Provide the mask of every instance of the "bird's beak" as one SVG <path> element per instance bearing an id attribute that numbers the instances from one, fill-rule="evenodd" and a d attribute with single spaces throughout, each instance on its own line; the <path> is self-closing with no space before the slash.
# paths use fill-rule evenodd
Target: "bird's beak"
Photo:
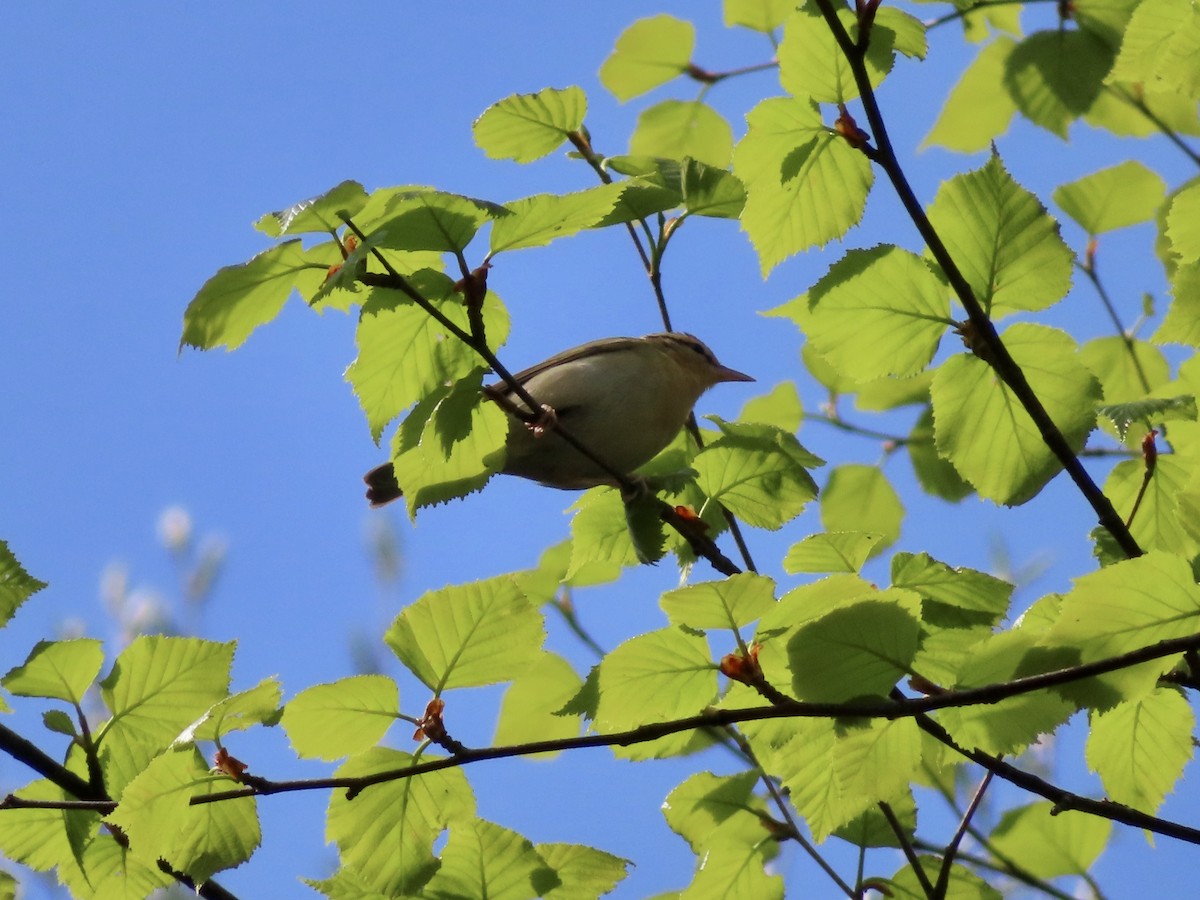
<path id="1" fill-rule="evenodd" d="M 717 374 L 716 383 L 735 382 L 752 382 L 756 380 L 753 377 L 720 364 L 717 368 Z"/>

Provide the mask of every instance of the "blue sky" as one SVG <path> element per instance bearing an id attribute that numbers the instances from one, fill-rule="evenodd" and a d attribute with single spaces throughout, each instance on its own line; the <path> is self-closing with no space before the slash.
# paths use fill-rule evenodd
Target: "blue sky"
<path id="1" fill-rule="evenodd" d="M 228 559 L 198 630 L 207 638 L 238 641 L 235 688 L 277 674 L 288 694 L 353 672 L 351 639 L 375 634 L 424 590 L 533 565 L 542 547 L 566 536 L 569 495 L 502 478 L 466 501 L 423 512 L 415 527 L 397 510 L 371 514 L 361 496 L 360 474 L 381 459 L 342 372 L 354 356 L 352 319 L 336 312 L 317 317 L 296 301 L 236 353 L 176 352 L 184 307 L 207 277 L 268 245 L 249 225 L 257 218 L 353 177 L 369 187 L 425 183 L 495 201 L 589 186 L 588 171 L 558 154 L 531 167 L 486 160 L 471 142 L 470 123 L 489 104 L 511 93 L 579 83 L 590 97 L 588 125 L 599 150 L 621 153 L 642 103 L 621 106 L 601 89 L 595 74 L 620 31 L 637 16 L 664 10 L 699 21 L 697 62 L 716 70 L 768 59 L 771 49 L 760 36 L 721 29 L 717 4 L 615 2 L 604 4 L 358 4 L 131 4 L 120 8 L 23 4 L 7 7 L 0 35 L 0 104 L 6 138 L 0 142 L 0 227 L 10 260 L 0 315 L 5 428 L 0 429 L 0 533 L 31 573 L 51 583 L 0 636 L 0 671 L 20 662 L 34 642 L 72 621 L 93 637 L 116 637 L 99 599 L 101 574 L 114 561 L 125 564 L 132 584 L 175 594 L 175 572 L 155 536 L 155 523 L 166 506 L 185 506 L 200 533 L 221 535 Z M 639 863 L 617 896 L 636 897 L 686 884 L 691 856 L 657 812 L 662 797 L 692 770 L 727 765 L 720 757 L 676 764 L 617 764 L 598 749 L 553 762 L 491 762 L 469 770 L 482 815 L 538 840 L 585 841 Z M 790 324 L 756 315 L 806 290 L 840 254 L 836 246 L 791 260 L 764 282 L 745 238 L 728 222 L 693 222 L 674 241 L 664 281 L 676 326 L 700 334 L 727 364 L 757 376 L 760 385 L 721 385 L 697 411 L 731 416 L 757 391 L 795 377 L 810 408 L 823 399 L 797 363 L 798 336 Z M 624 234 L 614 230 L 503 258 L 489 280 L 513 314 L 512 339 L 501 355 L 514 369 L 594 337 L 659 331 L 653 300 Z M 927 550 L 950 564 L 992 568 L 997 539 L 1019 564 L 1042 559 L 1051 567 L 1018 600 L 1069 587 L 1069 575 L 1089 570 L 1084 502 L 1059 480 L 1027 507 L 1005 512 L 972 498 L 953 506 L 913 494 L 908 463 L 896 458 L 887 467 L 909 504 L 900 550 Z M 930 201 L 940 180 L 982 161 L 917 147 L 966 57 L 952 26 L 936 33 L 929 63 L 901 63 L 880 97 L 921 199 Z M 242 896 L 304 896 L 293 875 L 323 877 L 335 860 L 322 838 L 324 795 L 263 799 L 264 847 L 249 864 L 219 880 Z M 1075 144 L 1017 125 L 998 145 L 1016 179 L 1047 198 L 1051 186 L 1134 155 L 1163 172 L 1173 186 L 1191 174 L 1164 140 L 1119 142 L 1074 131 Z M 655 600 L 678 576 L 668 561 L 576 598 L 583 621 L 606 648 L 665 622 Z M 1115 841 L 1096 872 L 1113 897 L 1127 896 L 1152 868 L 1161 894 L 1191 884 L 1186 847 L 1128 832 Z M 1106 240 L 1102 263 L 1130 321 L 1144 290 L 1163 290 L 1141 262 L 1123 272 L 1118 259 L 1146 260 L 1153 233 L 1141 227 Z M 325 767 L 294 762 L 280 733 L 230 745 L 258 774 L 278 778 L 323 774 Z M 920 249 L 882 183 L 850 247 L 892 241 Z M 880 446 L 812 424 L 801 430 L 804 444 L 833 463 L 879 461 Z M 769 71 L 717 87 L 708 98 L 742 131 L 742 115 L 757 99 L 780 92 Z M 489 741 L 496 691 L 452 701 L 450 727 L 468 745 Z M 404 561 L 400 582 L 381 588 L 373 574 L 366 540 L 381 518 L 394 529 Z M 1053 318 L 1083 339 L 1105 333 L 1106 320 L 1094 298 L 1079 286 Z M 755 533 L 750 541 L 765 572 L 777 576 L 785 547 L 819 526 L 814 508 L 786 535 Z M 833 894 L 794 849 L 786 849 L 782 869 L 818 897 Z M 48 747 L 32 705 L 18 700 L 14 724 Z M 1171 797 L 1162 814 L 1186 819 L 1198 797 L 1190 784 Z M 559 627 L 550 641 L 583 671 L 591 660 Z M 402 706 L 418 713 L 428 697 L 411 679 L 402 681 Z M 0 759 L 0 788 L 20 786 L 30 774 Z M 1095 793 L 1095 780 L 1064 761 L 1067 786 Z M 1061 759 L 1079 760 L 1078 739 L 1066 736 Z M 888 875 L 900 862 L 881 856 L 873 868 Z M 695 94 L 674 85 L 651 98 Z M 399 727 L 389 739 L 410 747 Z"/>

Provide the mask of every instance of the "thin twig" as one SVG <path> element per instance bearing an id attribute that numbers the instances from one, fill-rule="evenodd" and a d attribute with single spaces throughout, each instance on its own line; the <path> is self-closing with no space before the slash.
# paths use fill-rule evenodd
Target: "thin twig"
<path id="1" fill-rule="evenodd" d="M 934 896 L 940 900 L 945 897 L 949 884 L 952 868 L 961 843 L 970 826 L 971 822 L 981 803 L 985 793 L 993 778 L 993 774 L 990 770 L 985 773 L 972 798 L 962 816 L 958 827 L 951 840 L 947 845 L 943 854 L 942 864 L 935 889 Z"/>
<path id="2" fill-rule="evenodd" d="M 926 896 L 932 900 L 935 896 L 935 889 L 928 876 L 903 826 L 888 803 L 880 801 L 878 807 L 892 830 L 907 860 Z"/>

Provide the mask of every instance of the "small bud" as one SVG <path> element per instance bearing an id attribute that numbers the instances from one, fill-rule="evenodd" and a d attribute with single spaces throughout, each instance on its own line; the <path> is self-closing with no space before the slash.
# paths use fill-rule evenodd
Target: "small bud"
<path id="1" fill-rule="evenodd" d="M 1155 469 L 1157 460 L 1157 450 L 1155 438 L 1159 432 L 1155 429 L 1151 429 L 1144 437 L 1142 443 L 1142 453 L 1147 473 L 1153 473 Z"/>
<path id="2" fill-rule="evenodd" d="M 419 741 L 426 739 L 436 742 L 443 740 L 447 734 L 443 719 L 444 701 L 435 697 L 429 701 L 412 739 Z"/>
<path id="3" fill-rule="evenodd" d="M 244 779 L 248 766 L 234 757 L 223 747 L 219 747 L 215 755 L 213 768 L 240 782 Z"/>

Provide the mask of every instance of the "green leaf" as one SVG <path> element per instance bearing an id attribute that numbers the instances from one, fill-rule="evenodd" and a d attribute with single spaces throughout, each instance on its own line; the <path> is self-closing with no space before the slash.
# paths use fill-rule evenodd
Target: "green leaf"
<path id="1" fill-rule="evenodd" d="M 923 490 L 930 495 L 952 502 L 957 502 L 974 493 L 972 486 L 962 479 L 952 463 L 938 453 L 935 442 L 932 406 L 926 405 L 910 433 L 907 448 L 914 472 Z"/>
<path id="2" fill-rule="evenodd" d="M 1171 281 L 1173 298 L 1163 322 L 1151 338 L 1155 343 L 1178 343 L 1200 348 L 1200 262 L 1177 266 Z"/>
<path id="3" fill-rule="evenodd" d="M 1007 61 L 1004 85 L 1022 113 L 1033 122 L 1066 140 L 1070 123 L 1090 109 L 1100 92 L 1114 57 L 1112 49 L 1099 38 L 1083 30 L 1039 31 L 1024 39 L 1013 50 Z"/>
<path id="4" fill-rule="evenodd" d="M 15 695 L 63 700 L 78 706 L 82 705 L 84 695 L 97 676 L 104 661 L 103 647 L 101 641 L 83 638 L 65 641 L 39 641 L 27 657 L 25 663 L 10 670 L 0 681 L 4 688 Z"/>
<path id="5" fill-rule="evenodd" d="M 781 26 L 795 7 L 793 0 L 724 0 L 722 7 L 723 11 L 723 22 L 726 27 L 742 26 L 763 33 L 769 33 Z"/>
<path id="6" fill-rule="evenodd" d="M 884 696 L 909 669 L 920 640 L 920 622 L 900 604 L 882 599 L 871 599 L 835 610 L 815 621 L 803 625 L 788 642 L 787 650 L 792 672 L 792 686 L 799 698 L 812 701 L 840 702 L 871 695 Z"/>
<path id="7" fill-rule="evenodd" d="M 1172 455 L 1164 455 L 1158 459 L 1152 476 L 1143 493 L 1146 465 L 1141 459 L 1122 461 L 1113 468 L 1104 483 L 1105 494 L 1122 517 L 1128 517 L 1133 511 L 1138 495 L 1143 494 L 1130 524 L 1130 532 L 1143 550 L 1158 549 L 1187 558 L 1195 557 L 1200 551 L 1196 535 L 1190 533 L 1181 519 L 1180 506 L 1193 476 L 1193 466 Z"/>
<path id="8" fill-rule="evenodd" d="M 1143 0 L 1134 11 L 1124 35 L 1119 54 L 1106 81 L 1140 83 L 1148 93 L 1170 92 L 1182 94 L 1194 101 L 1200 97 L 1200 12 L 1190 0 Z"/>
<path id="9" fill-rule="evenodd" d="M 0 627 L 10 620 L 17 610 L 30 596 L 46 587 L 46 583 L 32 577 L 26 572 L 8 546 L 7 542 L 0 540 Z"/>
<path id="10" fill-rule="evenodd" d="M 623 567 L 636 565 L 640 562 L 630 534 L 624 506 L 617 490 L 602 487 L 587 491 L 569 509 L 575 513 L 571 523 L 571 558 L 566 577 L 571 580 L 587 568 L 598 564 Z"/>
<path id="11" fill-rule="evenodd" d="M 480 228 L 493 214 L 503 212 L 501 207 L 488 208 L 480 202 L 456 194 L 427 190 L 398 194 L 389 201 L 381 221 L 368 235 L 369 245 L 385 249 L 411 251 L 459 252 L 465 249 Z"/>
<path id="12" fill-rule="evenodd" d="M 641 725 L 671 720 L 698 714 L 717 698 L 717 671 L 704 638 L 674 626 L 633 637 L 608 653 L 599 665 L 599 700 L 594 727 L 603 732 L 627 730 Z M 634 745 L 627 751 L 641 758 L 678 752 L 703 736 L 697 733 L 676 735 L 650 744 Z"/>
<path id="13" fill-rule="evenodd" d="M 1093 715 L 1086 751 L 1087 765 L 1100 776 L 1107 796 L 1113 800 L 1150 813 L 1156 812 L 1167 794 L 1172 791 L 1195 752 L 1192 735 L 1196 720 L 1187 700 L 1175 688 L 1159 687 L 1140 699 L 1121 703 L 1109 711 Z"/>
<path id="14" fill-rule="evenodd" d="M 385 427 L 406 408 L 429 396 L 443 393 L 446 385 L 476 373 L 481 363 L 477 355 L 418 306 L 396 291 L 374 290 L 363 307 L 356 334 L 357 356 L 344 373 L 367 417 L 372 436 L 377 442 Z M 448 318 L 465 329 L 467 316 L 460 295 L 454 292 L 452 282 L 442 274 L 426 270 L 409 280 L 415 289 Z M 509 322 L 501 302 L 490 292 L 485 296 L 482 313 L 491 347 L 501 346 L 507 338 Z"/>
<path id="15" fill-rule="evenodd" d="M 355 875 L 363 893 L 376 892 L 388 897 L 416 893 L 436 871 L 439 864 L 431 848 L 440 834 L 451 823 L 471 820 L 475 814 L 475 801 L 462 770 L 451 768 L 374 785 L 349 801 L 344 790 L 331 792 L 326 824 L 326 840 L 337 843 L 342 865 Z M 411 754 L 386 748 L 374 748 L 349 760 L 335 771 L 336 777 L 352 778 L 406 768 L 418 762 Z M 425 753 L 419 762 L 434 758 Z"/>
<path id="16" fill-rule="evenodd" d="M 803 406 L 794 381 L 784 381 L 775 386 L 767 393 L 751 399 L 744 404 L 737 417 L 739 422 L 767 424 L 788 432 L 797 432 L 803 417 Z"/>
<path id="17" fill-rule="evenodd" d="M 576 715 L 559 715 L 555 713 L 579 693 L 583 683 L 567 661 L 557 654 L 544 652 L 523 665 L 504 695 L 493 740 L 494 745 L 515 744 L 538 740 L 549 740 L 578 736 L 580 729 L 580 717 Z M 557 754 L 547 753 L 538 758 L 548 758 Z"/>
<path id="18" fill-rule="evenodd" d="M 841 103 L 855 99 L 859 94 L 851 66 L 820 11 L 815 6 L 805 5 L 797 10 L 786 22 L 783 39 L 778 50 L 781 83 L 785 91 L 799 99 L 808 99 L 821 103 Z M 893 43 L 897 35 L 887 27 L 872 31 L 864 62 L 872 86 L 877 88 L 894 63 Z M 853 41 L 858 39 L 858 25 L 854 14 L 847 8 L 837 7 L 837 15 Z"/>
<path id="19" fill-rule="evenodd" d="M 791 799 L 819 841 L 878 803 L 906 797 L 909 792 L 909 782 L 921 760 L 920 731 L 911 719 L 855 721 L 840 724 L 829 720 L 805 719 L 793 723 L 794 737 L 779 748 L 776 774 L 783 780 Z"/>
<path id="20" fill-rule="evenodd" d="M 1008 92 L 997 89 L 1007 69 L 1009 59 L 1017 45 L 1011 38 L 1000 36 L 980 52 L 951 90 L 937 120 L 923 141 L 923 146 L 938 146 L 964 153 L 971 153 L 986 149 L 992 141 L 1006 131 L 1017 106 Z"/>
<path id="21" fill-rule="evenodd" d="M 1156 423 L 1164 421 L 1197 421 L 1197 404 L 1195 396 L 1188 395 L 1168 398 L 1150 398 L 1112 405 L 1105 404 L 1098 407 L 1097 413 L 1112 422 L 1121 440 L 1125 440 L 1130 428 L 1135 422 L 1143 426 L 1148 430 Z"/>
<path id="22" fill-rule="evenodd" d="M 792 434 L 766 425 L 725 422 L 715 417 L 708 417 L 721 428 L 724 435 L 706 446 L 693 460 L 699 487 L 711 500 L 719 502 L 735 515 L 753 526 L 774 530 L 794 518 L 817 493 L 817 486 L 806 468 L 824 463 L 803 448 Z"/>
<path id="23" fill-rule="evenodd" d="M 483 371 L 478 369 L 473 375 L 462 379 L 436 397 L 427 399 L 425 408 L 418 407 L 397 432 L 393 445 L 392 463 L 396 479 L 402 489 L 410 518 L 414 518 L 418 509 L 457 499 L 482 488 L 504 464 L 504 449 L 511 422 L 504 412 L 480 392 Z"/>
<path id="24" fill-rule="evenodd" d="M 857 846 L 866 848 L 889 847 L 899 849 L 901 844 L 892 825 L 879 808 L 868 808 L 860 815 L 834 831 L 834 835 Z M 911 791 L 889 802 L 893 816 L 900 822 L 903 833 L 911 840 L 916 833 L 916 808 Z"/>
<path id="25" fill-rule="evenodd" d="M 110 673 L 101 683 L 101 696 L 113 717 L 96 732 L 96 742 L 100 748 L 106 787 L 112 796 L 120 796 L 121 790 L 186 727 L 228 693 L 234 644 L 164 636 L 143 636 L 135 639 L 117 658 Z"/>
<path id="26" fill-rule="evenodd" d="M 710 106 L 700 101 L 665 100 L 648 108 L 640 114 L 630 141 L 630 154 L 662 157 L 679 160 L 693 158 L 712 167 L 725 168 L 731 161 L 734 142 L 732 130 L 728 122 Z"/>
<path id="27" fill-rule="evenodd" d="M 854 531 L 850 532 L 822 533 L 810 535 L 790 547 L 783 561 L 783 570 L 789 574 L 815 572 L 859 572 L 874 549 L 884 538 L 883 534 Z"/>
<path id="28" fill-rule="evenodd" d="M 537 93 L 513 95 L 492 105 L 474 122 L 472 130 L 476 143 L 489 158 L 513 160 L 520 163 L 527 163 L 547 155 L 561 145 L 570 133 L 580 131 L 587 108 L 586 96 L 580 87 L 572 86 L 565 89 L 547 88 Z"/>
<path id="29" fill-rule="evenodd" d="M 1112 166 L 1056 188 L 1053 195 L 1054 201 L 1091 236 L 1151 220 L 1165 199 L 1166 187 L 1162 177 L 1137 161 L 1128 160 Z"/>
<path id="30" fill-rule="evenodd" d="M 178 883 L 159 868 L 157 862 L 142 862 L 114 839 L 94 839 L 84 847 L 75 866 L 60 865 L 58 869 L 59 878 L 74 897 L 119 898 L 150 897 Z"/>
<path id="31" fill-rule="evenodd" d="M 1038 878 L 1049 879 L 1070 875 L 1087 876 L 1092 865 L 1106 846 L 1113 827 L 1110 820 L 1069 810 L 1058 809 L 1050 801 L 1040 801 L 1005 811 L 989 838 L 991 847 L 999 859 L 1020 860 L 1022 868 Z"/>
<path id="32" fill-rule="evenodd" d="M 1200 259 L 1200 225 L 1196 224 L 1200 216 L 1200 183 L 1193 183 L 1177 193 L 1172 200 L 1166 216 L 1166 235 L 1170 242 L 1172 251 L 1182 263 L 1194 263 Z"/>
<path id="33" fill-rule="evenodd" d="M 1070 592 L 1064 596 L 1059 619 L 1041 640 L 1047 646 L 1065 647 L 1077 651 L 1080 664 L 1112 657 L 1169 639 L 1200 632 L 1200 592 L 1187 561 L 1154 549 L 1140 557 L 1114 563 L 1078 579 Z M 1140 700 L 1154 689 L 1158 677 L 1173 668 L 1181 654 L 1175 654 L 1091 679 L 1079 685 L 1079 693 L 1069 685 L 1057 689 L 1068 696 L 1084 696 L 1091 705 L 1110 705 L 1117 700 Z"/>
<path id="34" fill-rule="evenodd" d="M 879 540 L 871 550 L 875 555 L 892 544 L 899 537 L 904 514 L 904 507 L 898 495 L 881 470 L 874 466 L 846 464 L 832 470 L 822 494 L 820 509 L 822 527 L 829 532 L 843 532 L 860 531 L 879 535 Z"/>
<path id="35" fill-rule="evenodd" d="M 276 678 L 266 678 L 253 688 L 230 695 L 212 706 L 177 737 L 172 744 L 173 748 L 199 740 L 220 742 L 228 733 L 246 730 L 264 724 L 274 725 L 278 721 L 282 696 L 282 687 Z"/>
<path id="36" fill-rule="evenodd" d="M 1077 707 L 1054 692 L 1034 692 L 1011 697 L 994 704 L 983 704 L 947 709 L 939 712 L 939 720 L 961 745 L 979 748 L 989 754 L 1016 754 L 1022 752 L 1042 734 L 1051 733 L 1071 716 Z M 993 635 L 972 645 L 954 682 L 955 688 L 964 689 L 1011 681 L 1012 679 L 1063 667 L 1059 660 L 1038 650 L 1039 632 L 1016 629 Z"/>
<path id="37" fill-rule="evenodd" d="M 1037 198 L 1015 182 L 994 154 L 981 169 L 956 176 L 943 184 L 928 214 L 978 301 L 991 316 L 998 318 L 1015 311 L 1035 311 L 1047 308 L 1063 298 L 1071 285 L 1072 254 L 1060 237 L 1058 227 Z"/>
<path id="38" fill-rule="evenodd" d="M 161 858 L 200 884 L 217 872 L 237 866 L 248 859 L 261 842 L 255 798 L 249 797 L 190 806 L 189 798 L 229 789 L 234 783 L 225 775 L 211 775 L 198 751 L 190 749 L 160 755 L 124 788 L 120 805 L 106 820 L 120 828 L 129 838 L 130 852 L 145 864 L 153 865 Z"/>
<path id="39" fill-rule="evenodd" d="M 946 889 L 945 896 L 954 900 L 1002 900 L 1003 894 L 986 883 L 979 875 L 955 862 L 951 867 Z M 887 895 L 894 900 L 925 900 L 927 893 L 910 865 L 905 865 L 886 881 Z M 941 866 L 941 857 L 921 856 L 926 872 L 936 871 L 936 866 Z"/>
<path id="40" fill-rule="evenodd" d="M 502 576 L 428 592 L 401 612 L 393 622 L 384 639 L 404 665 L 437 695 L 449 689 L 499 683 L 511 680 L 521 671 L 523 662 L 538 652 L 545 637 L 543 618 L 520 590 L 512 575 Z"/>
<path id="41" fill-rule="evenodd" d="M 891 573 L 892 587 L 917 591 L 927 603 L 932 603 L 973 614 L 979 614 L 990 624 L 995 624 L 1007 614 L 1014 589 L 1013 585 L 991 575 L 968 568 L 953 568 L 925 554 L 897 553 L 892 560 Z"/>
<path id="42" fill-rule="evenodd" d="M 331 760 L 361 752 L 375 745 L 381 740 L 397 717 L 399 706 L 398 690 L 395 681 L 382 675 L 358 675 L 307 688 L 290 700 L 284 708 L 281 722 L 293 748 L 300 757 Z"/>
<path id="43" fill-rule="evenodd" d="M 298 203 L 281 211 L 265 214 L 255 224 L 255 228 L 273 238 L 278 238 L 284 235 L 307 233 L 332 233 L 344 226 L 344 218 L 356 215 L 367 203 L 367 193 L 359 182 L 347 180 L 318 196 Z"/>
<path id="44" fill-rule="evenodd" d="M 497 218 L 492 227 L 490 242 L 490 255 L 513 250 L 546 245 L 558 238 L 571 236 L 598 224 L 612 213 L 628 186 L 628 181 L 603 185 L 564 195 L 541 194 L 521 199 L 505 204 L 507 214 Z"/>
<path id="45" fill-rule="evenodd" d="M 558 877 L 539 855 L 530 841 L 517 833 L 485 820 L 476 818 L 451 822 L 449 830 L 450 836 L 441 858 L 441 866 L 422 892 L 422 896 L 437 900 L 453 900 L 457 898 L 478 897 L 493 900 L 532 900 L 546 895 L 547 891 L 560 885 Z"/>
<path id="46" fill-rule="evenodd" d="M 815 350 L 836 368 L 857 381 L 869 381 L 887 376 L 906 376 L 919 373 L 929 364 L 950 321 L 950 306 L 945 286 L 920 257 L 894 246 L 886 245 L 866 250 L 850 250 L 809 290 L 810 313 L 805 331 Z"/>
<path id="47" fill-rule="evenodd" d="M 690 64 L 695 40 L 694 25 L 666 14 L 636 20 L 625 29 L 617 39 L 612 53 L 606 58 L 599 71 L 600 82 L 623 103 L 645 93 L 687 72 Z"/>
<path id="48" fill-rule="evenodd" d="M 868 158 L 826 127 L 815 105 L 788 98 L 772 98 L 759 103 L 747 116 L 748 130 L 734 154 L 734 171 L 746 187 L 747 199 L 741 222 L 757 252 L 764 276 L 788 256 L 841 237 L 860 220 L 874 175 Z"/>
<path id="49" fill-rule="evenodd" d="M 680 900 L 705 900 L 716 897 L 743 897 L 758 900 L 782 900 L 784 883 L 780 874 L 766 872 L 765 862 L 778 853 L 777 844 L 768 837 L 762 837 L 758 846 L 718 843 L 713 845 L 698 863 L 693 881 L 678 896 Z"/>
<path id="50" fill-rule="evenodd" d="M 612 890 L 626 875 L 631 862 L 597 849 L 581 845 L 557 843 L 536 844 L 537 852 L 547 864 L 554 869 L 560 881 L 560 885 L 544 894 L 545 900 L 575 900 L 586 897 L 598 897 Z"/>
<path id="51" fill-rule="evenodd" d="M 881 6 L 877 8 L 872 29 L 872 42 L 880 32 L 890 33 L 884 41 L 896 51 L 910 58 L 925 59 L 928 50 L 927 27 L 922 21 L 909 13 L 894 7 Z"/>
<path id="52" fill-rule="evenodd" d="M 1037 427 L 987 363 L 963 353 L 945 362 L 936 372 L 931 390 L 937 449 L 982 496 L 1003 505 L 1018 505 L 1031 499 L 1060 470 L 1060 464 L 1046 446 Z M 1074 450 L 1081 448 L 1094 423 L 1099 385 L 1078 359 L 1074 343 L 1066 333 L 1040 325 L 1017 323 L 1001 337 L 1046 410 Z"/>
<path id="53" fill-rule="evenodd" d="M 750 573 L 740 573 L 722 580 L 699 583 L 663 593 L 659 604 L 673 625 L 699 630 L 726 629 L 738 629 L 756 620 L 775 605 L 775 587 L 773 579 Z"/>
<path id="54" fill-rule="evenodd" d="M 1148 343 L 1117 335 L 1113 335 L 1088 341 L 1081 349 L 1080 358 L 1101 383 L 1105 401 L 1110 404 L 1141 400 L 1147 393 L 1170 380 L 1170 366 L 1162 352 Z"/>
<path id="55" fill-rule="evenodd" d="M 78 856 L 79 846 L 92 839 L 100 818 L 99 814 L 93 811 L 32 808 L 5 810 L 5 815 L 0 816 L 0 853 L 8 860 L 19 863 L 39 872 L 47 872 L 59 865 L 62 872 L 68 869 L 64 862 Z M 11 793 L 23 800 L 60 802 L 78 799 L 47 780 L 37 780 Z"/>
<path id="56" fill-rule="evenodd" d="M 718 776 L 708 772 L 697 772 L 671 791 L 663 804 L 662 811 L 669 827 L 686 840 L 694 852 L 701 854 L 715 843 L 729 841 L 737 843 L 754 844 L 762 837 L 762 826 L 759 814 L 766 814 L 765 803 L 753 793 L 758 781 L 757 773 L 747 772 L 731 776 Z M 714 834 L 718 828 L 722 829 L 719 841 L 714 841 Z M 737 825 L 736 830 L 726 827 L 731 823 Z"/>
<path id="57" fill-rule="evenodd" d="M 315 292 L 329 269 L 313 262 L 297 240 L 291 240 L 260 253 L 246 263 L 222 268 L 205 283 L 186 308 L 180 347 L 191 346 L 201 349 L 212 349 L 223 346 L 232 351 L 244 343 L 254 329 L 270 321 L 278 315 L 294 288 L 304 293 Z"/>

